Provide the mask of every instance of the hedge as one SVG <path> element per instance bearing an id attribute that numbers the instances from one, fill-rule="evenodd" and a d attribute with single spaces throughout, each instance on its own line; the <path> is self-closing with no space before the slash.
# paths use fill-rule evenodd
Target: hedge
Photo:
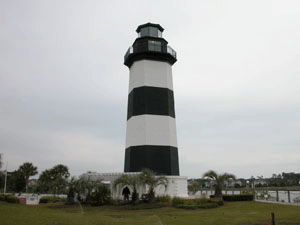
<path id="1" fill-rule="evenodd" d="M 169 202 L 170 204 L 171 200 L 171 197 L 168 195 L 164 195 L 166 196 L 157 196 L 156 198 L 156 202 L 163 202 L 161 203 Z"/>
<path id="2" fill-rule="evenodd" d="M 65 202 L 66 200 L 66 199 L 58 197 L 50 196 L 44 196 L 46 197 L 41 197 L 39 203 L 44 203 L 55 202 L 53 203 L 60 202 Z"/>
<path id="3" fill-rule="evenodd" d="M 131 205 L 127 205 L 127 208 L 125 209 L 132 210 L 137 210 L 152 209 L 157 209 L 165 207 L 164 205 L 157 203 L 153 203 L 151 204 L 147 204 Z"/>
<path id="4" fill-rule="evenodd" d="M 239 195 L 223 195 L 223 200 L 226 201 L 253 201 L 254 197 L 254 195 L 252 194 L 243 194 Z"/>
<path id="5" fill-rule="evenodd" d="M 224 201 L 221 199 L 209 199 L 204 197 L 204 198 L 189 199 L 185 199 L 176 197 L 172 199 L 172 206 L 174 207 L 188 209 L 195 209 L 200 208 L 204 209 L 209 208 L 216 208 L 216 207 L 224 205 Z"/>
<path id="6" fill-rule="evenodd" d="M 174 197 L 172 200 L 172 205 L 173 207 L 177 207 L 179 205 L 184 205 L 186 201 L 185 199 L 177 197 Z"/>
<path id="7" fill-rule="evenodd" d="M 0 201 L 5 201 L 9 203 L 18 203 L 16 204 L 20 203 L 20 199 L 19 198 L 14 196 L 15 195 L 10 194 L 6 195 L 2 194 L 0 196 Z"/>
<path id="8" fill-rule="evenodd" d="M 216 198 L 210 198 L 212 199 L 204 198 L 197 198 L 193 200 L 195 201 L 194 202 L 197 204 L 201 204 L 212 203 L 218 204 L 216 205 L 220 206 L 224 205 L 224 201 L 222 199 Z"/>
<path id="9" fill-rule="evenodd" d="M 216 203 L 208 203 L 204 204 L 182 204 L 177 206 L 177 208 L 188 209 L 201 209 L 216 208 L 218 207 L 218 204 Z"/>
<path id="10" fill-rule="evenodd" d="M 5 195 L 4 194 L 0 194 L 0 201 L 7 201 L 5 199 Z"/>

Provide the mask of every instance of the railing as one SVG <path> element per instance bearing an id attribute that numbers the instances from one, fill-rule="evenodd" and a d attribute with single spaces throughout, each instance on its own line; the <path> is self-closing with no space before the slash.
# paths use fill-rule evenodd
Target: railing
<path id="1" fill-rule="evenodd" d="M 177 55 L 176 51 L 169 46 L 164 46 L 160 43 L 162 42 L 151 41 L 147 41 L 142 43 L 129 47 L 124 57 L 125 62 L 126 60 L 130 54 L 134 53 L 145 52 L 149 51 L 150 52 L 158 52 L 167 53 L 171 55 L 176 59 L 177 57 Z"/>
<path id="2" fill-rule="evenodd" d="M 167 52 L 173 56 L 175 58 L 177 58 L 177 54 L 176 51 L 169 46 L 167 46 Z"/>
<path id="3" fill-rule="evenodd" d="M 133 53 L 133 48 L 134 47 L 130 46 L 126 53 L 124 57 L 124 60 L 126 60 L 126 59 L 129 55 Z"/>

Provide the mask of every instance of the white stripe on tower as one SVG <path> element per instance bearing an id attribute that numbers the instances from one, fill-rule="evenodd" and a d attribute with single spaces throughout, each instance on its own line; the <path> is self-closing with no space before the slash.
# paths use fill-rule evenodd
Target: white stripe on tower
<path id="1" fill-rule="evenodd" d="M 139 87 L 145 86 L 158 87 L 167 88 L 173 91 L 172 72 L 171 64 L 164 62 L 149 60 L 141 60 L 136 62 L 132 65 L 130 69 L 129 92 L 130 93 L 134 88 Z"/>

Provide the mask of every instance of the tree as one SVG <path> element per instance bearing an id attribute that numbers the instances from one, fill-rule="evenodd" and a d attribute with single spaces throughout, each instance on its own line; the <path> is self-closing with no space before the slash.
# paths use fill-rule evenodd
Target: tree
<path id="1" fill-rule="evenodd" d="M 21 176 L 23 176 L 26 181 L 26 193 L 28 189 L 28 181 L 30 176 L 33 176 L 37 174 L 38 173 L 37 171 L 37 167 L 34 167 L 32 163 L 27 162 L 25 163 L 19 167 L 18 171 Z"/>
<path id="2" fill-rule="evenodd" d="M 74 200 L 75 194 L 78 189 L 78 179 L 77 181 L 75 177 L 73 177 L 69 180 L 68 185 L 68 189 L 67 200 L 69 204 L 73 204 L 74 202 Z"/>
<path id="3" fill-rule="evenodd" d="M 132 203 L 138 203 L 139 199 L 139 194 L 137 193 L 137 189 L 138 187 L 141 183 L 141 179 L 139 175 L 134 175 L 130 176 L 126 174 L 124 174 L 119 177 L 119 178 L 114 181 L 114 188 L 115 188 L 119 185 L 124 186 L 126 185 L 131 187 L 133 189 L 132 198 Z"/>
<path id="4" fill-rule="evenodd" d="M 50 170 L 46 170 L 42 172 L 39 178 L 39 191 L 42 192 L 48 193 L 51 192 L 52 188 L 52 184 L 54 180 L 54 179 L 51 174 Z"/>
<path id="5" fill-rule="evenodd" d="M 63 179 L 63 180 L 67 179 L 70 175 L 69 170 L 68 172 L 68 167 L 64 165 L 60 164 L 55 166 L 50 170 L 50 171 L 55 180 Z"/>
<path id="6" fill-rule="evenodd" d="M 231 174 L 223 173 L 225 174 L 218 174 L 214 171 L 211 170 L 207 172 L 203 175 L 203 178 L 207 177 L 215 181 L 216 182 L 215 191 L 215 197 L 219 197 L 218 198 L 222 197 L 222 190 L 224 185 L 224 181 L 227 181 L 231 179 L 236 180 L 235 175 Z"/>
<path id="7" fill-rule="evenodd" d="M 188 191 L 192 193 L 193 195 L 195 194 L 200 190 L 202 190 L 202 188 L 204 181 L 198 181 L 192 184 L 188 185 Z"/>
<path id="8" fill-rule="evenodd" d="M 0 170 L 2 167 L 2 154 L 0 152 Z"/>
<path id="9" fill-rule="evenodd" d="M 69 170 L 68 172 L 68 167 L 60 164 L 55 166 L 49 170 L 46 170 L 42 172 L 39 178 L 39 185 L 40 191 L 44 191 L 52 193 L 54 193 L 54 187 L 58 188 L 58 192 L 62 192 L 67 185 L 67 179 L 70 175 Z"/>
<path id="10" fill-rule="evenodd" d="M 156 174 L 152 171 L 149 169 L 146 168 L 142 170 L 140 176 L 140 180 L 143 185 L 147 185 L 149 186 L 149 190 L 148 195 L 149 202 L 153 202 L 155 199 L 155 194 L 154 190 L 157 186 L 162 185 L 166 188 L 165 189 L 167 188 L 168 184 L 168 179 L 164 176 L 156 176 Z"/>
<path id="11" fill-rule="evenodd" d="M 99 206 L 107 204 L 111 201 L 111 194 L 110 190 L 103 185 L 101 185 L 97 187 L 95 192 L 92 193 L 88 202 L 89 203 L 93 206 Z"/>
<path id="12" fill-rule="evenodd" d="M 69 171 L 67 166 L 60 164 L 55 166 L 51 169 L 50 168 L 50 173 L 52 177 L 53 182 L 52 183 L 52 192 L 54 187 L 56 188 L 56 191 L 61 192 L 63 192 L 64 189 L 67 185 L 67 179 L 70 175 Z"/>
<path id="13" fill-rule="evenodd" d="M 24 190 L 26 187 L 26 181 L 24 177 L 18 172 L 20 171 L 15 171 L 11 172 L 8 172 L 7 177 L 7 192 L 19 192 L 24 191 Z"/>
<path id="14" fill-rule="evenodd" d="M 76 182 L 79 184 L 77 184 L 79 191 L 79 193 L 83 193 L 87 195 L 86 196 L 85 201 L 88 202 L 92 191 L 98 189 L 98 187 L 103 186 L 102 181 L 103 180 L 93 180 L 91 176 L 86 177 L 88 178 L 81 178 Z"/>

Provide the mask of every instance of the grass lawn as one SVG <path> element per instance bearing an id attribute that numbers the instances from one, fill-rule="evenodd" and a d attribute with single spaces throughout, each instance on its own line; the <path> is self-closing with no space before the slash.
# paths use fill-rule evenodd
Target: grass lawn
<path id="1" fill-rule="evenodd" d="M 266 203 L 250 202 L 230 202 L 219 208 L 211 209 L 206 209 L 188 210 L 166 207 L 158 209 L 144 210 L 134 210 L 114 209 L 110 206 L 96 207 L 88 207 L 84 208 L 84 214 L 81 213 L 80 208 L 48 208 L 49 205 L 29 206 L 0 202 L 0 225 L 11 224 L 28 224 L 59 225 L 70 224 L 74 225 L 79 224 L 164 224 L 176 224 L 180 225 L 199 224 L 214 224 L 218 225 L 233 224 L 265 224 L 271 220 L 271 212 L 275 212 L 276 225 L 285 224 L 300 224 L 300 206 L 292 206 Z"/>

